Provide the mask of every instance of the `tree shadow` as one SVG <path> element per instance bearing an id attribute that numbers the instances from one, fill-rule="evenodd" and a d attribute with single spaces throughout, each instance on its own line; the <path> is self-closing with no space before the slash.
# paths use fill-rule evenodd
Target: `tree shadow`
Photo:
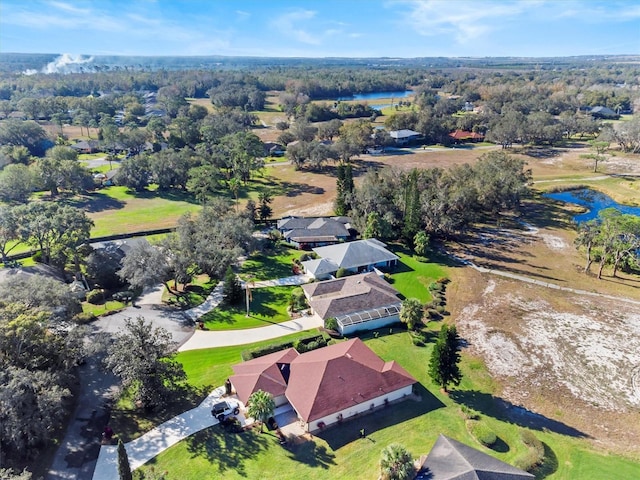
<path id="1" fill-rule="evenodd" d="M 540 414 L 531 411 L 521 406 L 515 405 L 507 400 L 487 393 L 474 390 L 455 390 L 450 392 L 449 397 L 457 403 L 465 405 L 485 415 L 493 417 L 499 420 L 511 423 L 534 430 L 543 431 L 547 430 L 560 434 L 578 438 L 589 438 L 589 435 L 559 421 L 551 419 Z"/>
<path id="2" fill-rule="evenodd" d="M 496 438 L 496 442 L 492 445 L 489 448 L 494 451 L 501 453 L 505 453 L 509 452 L 510 448 L 509 446 L 501 437 L 497 436 Z"/>
<path id="3" fill-rule="evenodd" d="M 544 449 L 544 461 L 541 465 L 536 468 L 531 472 L 535 475 L 536 479 L 539 480 L 546 478 L 556 472 L 559 466 L 558 459 L 554 451 L 550 448 L 548 444 L 542 442 Z"/>
<path id="4" fill-rule="evenodd" d="M 446 406 L 422 385 L 418 383 L 414 385 L 415 398 L 408 399 L 396 404 L 391 404 L 373 412 L 368 412 L 345 420 L 340 424 L 331 427 L 324 431 L 317 433 L 316 436 L 325 440 L 333 451 L 361 438 L 360 432 L 363 428 L 367 436 L 376 432 L 420 416 Z"/>
<path id="5" fill-rule="evenodd" d="M 268 437 L 255 432 L 251 430 L 239 433 L 230 433 L 224 430 L 219 424 L 201 431 L 187 438 L 187 451 L 191 454 L 191 458 L 204 458 L 222 474 L 227 471 L 233 471 L 242 476 L 246 476 L 245 462 L 253 458 L 268 448 Z"/>
<path id="6" fill-rule="evenodd" d="M 288 456 L 291 459 L 315 468 L 319 467 L 327 470 L 331 465 L 335 465 L 335 455 L 331 452 L 323 445 L 318 445 L 314 440 L 308 440 L 293 446 Z"/>
<path id="7" fill-rule="evenodd" d="M 126 204 L 122 201 L 109 196 L 100 192 L 90 192 L 83 195 L 73 197 L 65 200 L 64 203 L 70 206 L 81 209 L 88 213 L 95 213 L 110 210 L 115 210 L 124 208 Z"/>

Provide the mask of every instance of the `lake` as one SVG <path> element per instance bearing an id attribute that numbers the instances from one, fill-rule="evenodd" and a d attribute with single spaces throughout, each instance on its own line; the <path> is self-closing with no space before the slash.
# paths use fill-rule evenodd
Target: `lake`
<path id="1" fill-rule="evenodd" d="M 408 97 L 414 95 L 414 91 L 410 90 L 405 91 L 385 92 L 364 93 L 362 94 L 355 94 L 351 96 L 345 96 L 339 97 L 335 100 L 342 101 L 349 101 L 353 100 L 366 101 L 382 99 L 390 98 L 395 99 L 399 99 Z"/>
<path id="2" fill-rule="evenodd" d="M 589 189 L 580 189 L 561 192 L 544 194 L 543 196 L 564 202 L 576 204 L 589 209 L 587 212 L 574 216 L 573 220 L 579 223 L 597 218 L 600 211 L 607 208 L 615 208 L 625 214 L 631 214 L 640 216 L 640 207 L 619 204 L 603 193 Z"/>

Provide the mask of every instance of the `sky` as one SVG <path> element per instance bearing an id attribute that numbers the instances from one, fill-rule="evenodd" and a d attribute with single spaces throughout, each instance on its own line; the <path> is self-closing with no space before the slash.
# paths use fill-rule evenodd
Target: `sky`
<path id="1" fill-rule="evenodd" d="M 621 54 L 640 54 L 640 0 L 297 0 L 0 0 L 0 52 L 106 55 L 185 56 L 208 55 L 277 57 L 493 57 L 500 56 L 533 57 Z"/>

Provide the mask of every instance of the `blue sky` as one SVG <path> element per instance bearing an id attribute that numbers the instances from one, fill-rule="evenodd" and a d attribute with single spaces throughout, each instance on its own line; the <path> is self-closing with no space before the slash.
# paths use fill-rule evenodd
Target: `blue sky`
<path id="1" fill-rule="evenodd" d="M 640 0 L 615 1 L 575 0 L 284 0 L 0 0 L 0 52 L 62 53 L 101 55 L 230 55 L 326 57 L 418 57 L 551 56 L 617 54 L 640 54 Z"/>

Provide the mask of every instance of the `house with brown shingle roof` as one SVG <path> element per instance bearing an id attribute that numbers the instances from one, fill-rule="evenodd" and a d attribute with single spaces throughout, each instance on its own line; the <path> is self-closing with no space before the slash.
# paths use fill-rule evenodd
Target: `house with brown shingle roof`
<path id="1" fill-rule="evenodd" d="M 335 316 L 338 324 L 338 328 L 343 335 L 353 333 L 360 330 L 369 330 L 389 325 L 398 321 L 401 302 L 398 296 L 399 292 L 383 279 L 373 272 L 302 285 L 303 290 L 312 310 L 324 320 Z"/>
<path id="2" fill-rule="evenodd" d="M 381 359 L 358 338 L 350 340 L 301 354 L 292 349 L 258 358 L 233 367 L 235 374 L 230 380 L 240 399 L 244 401 L 255 391 L 261 389 L 270 393 L 277 398 L 282 396 L 282 381 L 276 371 L 283 371 L 281 364 L 288 362 L 288 374 L 284 396 L 298 416 L 306 431 L 313 432 L 360 414 L 370 412 L 391 402 L 407 398 L 412 392 L 412 387 L 417 381 L 395 361 L 385 362 Z M 257 375 L 267 379 L 262 383 L 256 382 L 249 393 L 248 387 L 251 383 L 246 376 L 255 375 L 259 371 L 268 372 Z"/>
<path id="3" fill-rule="evenodd" d="M 305 424 L 305 431 L 315 431 L 353 416 L 373 410 L 390 402 L 407 397 L 412 393 L 412 386 L 417 381 L 395 361 L 385 362 L 381 359 L 357 337 L 348 341 L 339 343 L 302 354 L 291 362 L 289 383 L 286 392 L 287 398 L 300 418 Z"/>
<path id="4" fill-rule="evenodd" d="M 233 366 L 234 375 L 229 378 L 236 391 L 238 397 L 245 405 L 251 394 L 258 390 L 267 391 L 273 395 L 276 406 L 281 406 L 287 402 L 285 394 L 290 373 L 289 365 L 299 354 L 293 347 L 285 350 L 259 357 Z"/>

